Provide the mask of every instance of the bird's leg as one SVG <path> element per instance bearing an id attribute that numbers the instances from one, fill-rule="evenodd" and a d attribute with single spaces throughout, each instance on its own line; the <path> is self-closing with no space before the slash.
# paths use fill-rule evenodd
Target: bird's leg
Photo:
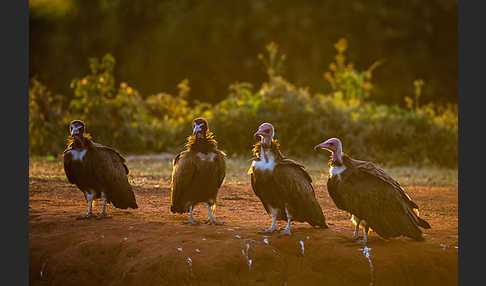
<path id="1" fill-rule="evenodd" d="M 365 244 L 367 243 L 369 231 L 369 227 L 366 223 L 365 228 L 363 232 L 364 234 L 363 240 L 361 240 L 358 242 Z"/>
<path id="2" fill-rule="evenodd" d="M 364 237 L 363 239 L 364 243 L 368 243 L 367 242 L 369 231 L 369 227 L 367 224 L 365 227 L 364 233 Z"/>
<path id="3" fill-rule="evenodd" d="M 285 208 L 285 210 L 287 217 L 287 225 L 285 229 L 280 231 L 280 235 L 291 235 L 290 227 L 291 219 L 291 218 L 288 212 L 287 208 Z"/>
<path id="4" fill-rule="evenodd" d="M 359 236 L 359 228 L 361 221 L 361 219 L 358 219 L 356 223 L 355 229 L 353 237 L 353 239 L 357 240 Z"/>
<path id="5" fill-rule="evenodd" d="M 208 202 L 209 219 L 209 221 L 206 221 L 207 223 L 217 225 L 223 225 L 223 223 L 216 221 L 213 216 L 213 209 L 215 208 L 215 204 L 211 205 Z"/>
<path id="6" fill-rule="evenodd" d="M 78 220 L 83 219 L 87 219 L 93 216 L 92 211 L 92 207 L 94 196 L 94 194 L 89 193 L 85 193 L 86 197 L 86 198 L 88 201 L 88 213 L 85 215 L 81 215 L 77 217 Z"/>
<path id="7" fill-rule="evenodd" d="M 287 217 L 287 225 L 285 229 L 280 231 L 280 235 L 291 235 L 290 226 L 291 221 L 290 217 Z"/>
<path id="8" fill-rule="evenodd" d="M 276 229 L 276 221 L 277 215 L 273 213 L 272 212 L 273 221 L 272 219 L 272 224 L 270 228 L 266 230 L 264 230 L 258 233 L 264 234 L 262 233 L 271 233 L 275 231 Z"/>
<path id="9" fill-rule="evenodd" d="M 189 208 L 190 216 L 189 220 L 185 223 L 188 224 L 192 224 L 196 225 L 201 223 L 200 222 L 194 219 L 193 214 L 193 207 L 192 204 Z"/>
<path id="10" fill-rule="evenodd" d="M 97 215 L 97 219 L 108 218 L 112 218 L 112 217 L 107 215 L 106 210 L 106 203 L 107 199 L 106 198 L 106 194 L 103 192 L 101 192 L 102 204 L 102 213 L 101 213 Z"/>

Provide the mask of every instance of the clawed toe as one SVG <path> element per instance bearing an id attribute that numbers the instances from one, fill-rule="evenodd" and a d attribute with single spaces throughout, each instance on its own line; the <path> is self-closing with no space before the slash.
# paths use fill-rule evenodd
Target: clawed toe
<path id="1" fill-rule="evenodd" d="M 189 220 L 184 222 L 183 223 L 183 224 L 198 225 L 200 224 L 200 222 L 195 220 Z"/>
<path id="2" fill-rule="evenodd" d="M 77 217 L 76 216 L 76 220 L 81 220 L 88 219 L 94 217 L 94 215 L 92 214 L 88 214 L 84 215 L 81 215 Z"/>
<path id="3" fill-rule="evenodd" d="M 205 224 L 212 225 L 216 225 L 221 226 L 219 225 L 224 225 L 224 222 L 218 222 L 220 221 L 212 220 L 212 221 L 208 219 L 209 220 L 204 220 L 203 223 Z"/>
<path id="4" fill-rule="evenodd" d="M 291 233 L 289 229 L 283 229 L 285 230 L 281 230 L 279 234 L 281 236 L 285 235 L 289 235 L 290 237 Z"/>
<path id="5" fill-rule="evenodd" d="M 258 234 L 267 234 L 272 233 L 278 230 L 274 229 L 267 229 L 265 230 L 259 231 Z"/>
<path id="6" fill-rule="evenodd" d="M 96 218 L 96 219 L 100 220 L 98 219 L 110 219 L 113 217 L 111 216 L 106 215 L 108 214 L 101 213 L 97 215 Z"/>

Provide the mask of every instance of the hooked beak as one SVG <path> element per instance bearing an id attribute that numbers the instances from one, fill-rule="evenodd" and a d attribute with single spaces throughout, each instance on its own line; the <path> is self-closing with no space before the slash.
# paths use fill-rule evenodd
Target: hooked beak
<path id="1" fill-rule="evenodd" d="M 333 150 L 331 150 L 329 144 L 328 146 L 327 141 L 323 142 L 319 144 L 314 147 L 314 150 L 318 151 L 324 149 L 328 151 L 333 152 Z"/>
<path id="2" fill-rule="evenodd" d="M 253 135 L 256 140 L 257 140 L 261 139 L 258 137 L 261 136 L 263 137 L 264 134 L 263 133 L 260 129 L 258 131 L 253 134 L 255 135 Z"/>
<path id="3" fill-rule="evenodd" d="M 203 134 L 204 132 L 202 127 L 204 126 L 202 124 L 200 125 L 195 124 L 194 130 L 193 131 L 193 135 L 197 136 L 195 137 L 197 138 L 202 139 L 206 136 Z"/>
<path id="4" fill-rule="evenodd" d="M 193 135 L 195 135 L 199 132 L 201 131 L 201 127 L 198 125 L 197 124 L 193 130 Z"/>
<path id="5" fill-rule="evenodd" d="M 79 138 L 80 133 L 78 129 L 73 129 L 71 132 L 72 139 L 73 138 L 75 139 Z"/>

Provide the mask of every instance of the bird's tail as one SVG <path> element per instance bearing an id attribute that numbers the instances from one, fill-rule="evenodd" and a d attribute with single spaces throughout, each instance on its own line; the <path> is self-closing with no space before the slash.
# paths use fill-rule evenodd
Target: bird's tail
<path id="1" fill-rule="evenodd" d="M 322 212 L 319 213 L 314 215 L 308 219 L 309 224 L 310 224 L 315 227 L 326 228 L 328 228 L 328 225 L 326 224 L 325 217 Z"/>
<path id="2" fill-rule="evenodd" d="M 111 198 L 111 201 L 116 208 L 125 209 L 129 208 L 136 209 L 138 208 L 133 190 L 129 189 L 129 190 L 122 194 L 118 194 Z"/>
<path id="3" fill-rule="evenodd" d="M 419 217 L 419 212 L 417 208 L 415 208 L 414 207 L 413 212 L 415 215 L 415 220 L 419 226 L 426 229 L 430 229 L 431 227 L 429 223 L 423 219 Z"/>
<path id="4" fill-rule="evenodd" d="M 426 221 L 419 217 L 417 217 L 418 221 L 418 225 L 422 227 L 422 228 L 429 229 L 431 228 L 430 224 Z"/>

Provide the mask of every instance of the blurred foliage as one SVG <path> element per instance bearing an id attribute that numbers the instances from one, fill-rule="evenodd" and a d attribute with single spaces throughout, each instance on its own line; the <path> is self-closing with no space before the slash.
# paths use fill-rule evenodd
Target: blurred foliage
<path id="1" fill-rule="evenodd" d="M 311 93 L 308 88 L 297 87 L 278 72 L 286 68 L 286 57 L 280 54 L 278 44 L 272 43 L 266 46 L 266 52 L 259 56 L 269 76 L 257 91 L 250 82 L 236 82 L 230 85 L 226 98 L 215 105 L 190 100 L 191 88 L 187 79 L 182 80 L 177 86 L 178 93 L 173 95 L 165 92 L 142 96 L 139 91 L 123 82 L 115 89 L 115 58 L 107 53 L 101 60 L 94 58 L 89 60 L 90 71 L 86 76 L 70 81 L 74 96 L 68 103 L 62 100 L 68 97 L 55 95 L 34 78 L 31 83 L 30 94 L 30 147 L 33 154 L 57 154 L 62 151 L 63 138 L 69 135 L 67 123 L 76 118 L 84 120 L 87 125 L 86 130 L 93 135 L 95 141 L 114 147 L 125 153 L 178 152 L 184 149 L 185 137 L 191 134 L 191 119 L 200 116 L 206 117 L 220 147 L 231 156 L 251 156 L 251 146 L 254 142 L 253 134 L 261 123 L 268 122 L 273 124 L 283 152 L 288 155 L 301 157 L 316 156 L 312 147 L 330 137 L 338 137 L 342 139 L 345 151 L 357 158 L 391 165 L 430 164 L 452 167 L 457 166 L 457 105 L 451 104 L 440 105 L 431 103 L 420 105 L 414 101 L 420 97 L 423 81 L 417 80 L 414 99 L 408 109 L 393 105 L 378 104 L 370 99 L 373 91 L 373 70 L 376 64 L 364 70 L 356 69 L 352 62 L 345 61 L 346 52 L 345 39 L 340 39 L 337 44 L 336 68 L 330 67 L 327 79 L 333 82 L 333 91 L 327 94 Z"/>
<path id="2" fill-rule="evenodd" d="M 345 53 L 347 49 L 347 41 L 345 38 L 341 38 L 334 46 L 337 51 L 337 55 L 335 57 L 335 62 L 332 62 L 329 66 L 329 71 L 324 73 L 324 77 L 330 84 L 333 92 L 342 93 L 342 96 L 346 99 L 355 99 L 359 100 L 364 99 L 370 96 L 370 91 L 372 87 L 371 80 L 371 76 L 374 69 L 380 65 L 380 62 L 375 62 L 366 70 L 359 72 L 355 69 L 352 63 L 346 63 L 346 57 Z"/>
<path id="3" fill-rule="evenodd" d="M 232 86 L 230 96 L 205 114 L 210 120 L 210 124 L 218 137 L 223 139 L 220 144 L 231 154 L 250 156 L 248 147 L 255 141 L 251 136 L 262 122 L 273 123 L 277 137 L 281 142 L 281 148 L 285 154 L 306 157 L 313 155 L 313 146 L 331 137 L 339 137 L 343 141 L 344 151 L 357 158 L 396 165 L 404 165 L 416 163 L 435 164 L 446 166 L 457 166 L 457 105 L 449 105 L 440 111 L 434 111 L 433 104 L 423 108 L 409 111 L 396 106 L 381 105 L 366 99 L 366 92 L 371 91 L 372 67 L 364 71 L 355 70 L 350 63 L 344 68 L 331 69 L 334 79 L 357 79 L 356 75 L 366 75 L 362 82 L 369 83 L 369 88 L 365 89 L 356 81 L 351 80 L 346 83 L 336 84 L 334 92 L 328 95 L 312 94 L 306 89 L 297 87 L 280 76 L 270 77 L 268 82 L 264 83 L 259 91 L 253 93 L 251 85 L 241 83 Z M 344 56 L 345 48 L 338 50 L 338 56 Z M 343 44 L 344 40 L 337 42 Z"/>
<path id="4" fill-rule="evenodd" d="M 69 130 L 65 125 L 69 123 L 63 120 L 68 120 L 65 112 L 67 103 L 63 102 L 64 97 L 58 94 L 54 94 L 45 86 L 35 78 L 30 80 L 29 95 L 29 150 L 31 154 L 55 154 L 61 152 L 64 148 L 66 142 L 60 138 L 64 138 Z"/>
<path id="5" fill-rule="evenodd" d="M 360 71 L 379 58 L 384 63 L 374 72 L 375 86 L 369 96 L 375 102 L 405 106 L 403 98 L 413 93 L 412 81 L 419 78 L 425 81 L 420 99 L 422 103 L 437 102 L 456 103 L 458 82 L 457 17 L 457 0 L 399 0 L 395 1 L 377 0 L 320 1 L 264 0 L 237 1 L 191 0 L 156 0 L 134 1 L 106 0 L 96 1 L 74 0 L 30 0 L 29 48 L 30 76 L 35 76 L 55 92 L 70 97 L 69 80 L 89 72 L 84 60 L 94 57 L 99 58 L 109 52 L 118 60 L 114 73 L 117 79 L 129 79 L 130 86 L 136 86 L 143 96 L 164 90 L 171 94 L 177 94 L 177 84 L 186 78 L 190 79 L 193 92 L 189 100 L 216 103 L 226 98 L 228 86 L 237 81 L 249 82 L 258 87 L 267 80 L 265 71 L 259 68 L 258 52 L 269 42 L 279 43 L 287 58 L 285 70 L 278 71 L 280 75 L 299 86 L 309 86 L 319 93 L 327 93 L 334 89 L 331 82 L 323 79 L 322 75 L 328 65 L 335 60 L 332 43 L 344 36 L 354 48 L 347 57 Z"/>

